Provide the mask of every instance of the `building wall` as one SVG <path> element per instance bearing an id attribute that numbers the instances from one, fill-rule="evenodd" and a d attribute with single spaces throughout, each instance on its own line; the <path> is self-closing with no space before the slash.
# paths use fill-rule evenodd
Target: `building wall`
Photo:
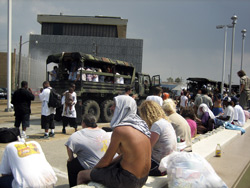
<path id="1" fill-rule="evenodd" d="M 44 67 L 46 64 L 46 60 L 48 55 L 60 53 L 65 52 L 81 52 L 96 55 L 102 57 L 106 57 L 114 59 L 126 61 L 133 64 L 136 68 L 136 71 L 141 72 L 142 68 L 143 43 L 143 39 L 121 39 L 117 38 L 97 37 L 75 36 L 51 35 L 30 35 L 30 40 L 29 47 L 30 57 L 33 59 L 39 59 L 44 61 Z"/>
<path id="2" fill-rule="evenodd" d="M 4 87 L 7 88 L 7 71 L 8 73 L 7 69 L 8 65 L 7 67 L 7 60 L 8 54 L 5 52 L 0 52 L 0 68 L 1 66 L 0 71 L 0 87 Z M 15 74 L 15 65 L 16 67 L 15 63 L 16 59 L 15 57 L 15 53 L 16 52 L 12 53 L 12 57 L 11 72 L 11 89 L 14 90 L 15 88 L 15 81 L 16 83 L 15 77 L 16 79 Z"/>

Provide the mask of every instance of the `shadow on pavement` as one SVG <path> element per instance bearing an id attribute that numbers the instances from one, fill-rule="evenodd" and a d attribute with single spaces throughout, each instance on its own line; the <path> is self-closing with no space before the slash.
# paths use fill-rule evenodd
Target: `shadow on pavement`
<path id="1" fill-rule="evenodd" d="M 61 185 L 54 187 L 57 188 L 69 188 L 69 185 L 67 184 L 63 184 L 65 185 Z"/>

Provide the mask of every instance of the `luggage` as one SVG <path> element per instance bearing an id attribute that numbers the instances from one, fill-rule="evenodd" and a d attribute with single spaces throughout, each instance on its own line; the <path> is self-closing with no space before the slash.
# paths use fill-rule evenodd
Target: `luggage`
<path id="1" fill-rule="evenodd" d="M 14 128 L 10 128 L 2 127 L 4 128 L 0 128 L 0 143 L 8 143 L 10 142 L 17 141 L 17 136 L 20 136 L 20 132 L 19 128 L 13 127 Z"/>

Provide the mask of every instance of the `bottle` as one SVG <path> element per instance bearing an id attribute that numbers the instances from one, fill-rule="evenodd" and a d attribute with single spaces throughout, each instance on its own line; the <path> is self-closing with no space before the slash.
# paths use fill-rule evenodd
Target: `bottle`
<path id="1" fill-rule="evenodd" d="M 221 157 L 221 148 L 220 144 L 217 144 L 216 149 L 215 156 L 217 157 Z"/>
<path id="2" fill-rule="evenodd" d="M 180 136 L 178 136 L 177 139 L 177 143 L 180 143 L 181 141 Z"/>

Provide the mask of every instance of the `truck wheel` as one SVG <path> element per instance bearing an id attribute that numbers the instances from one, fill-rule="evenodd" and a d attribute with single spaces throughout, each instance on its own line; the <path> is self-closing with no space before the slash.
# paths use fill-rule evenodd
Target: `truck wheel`
<path id="1" fill-rule="evenodd" d="M 97 121 L 99 120 L 100 114 L 100 108 L 97 102 L 93 100 L 88 100 L 84 102 L 82 106 L 83 112 L 82 114 L 84 115 L 87 114 L 91 114 L 95 116 Z"/>
<path id="2" fill-rule="evenodd" d="M 106 101 L 102 102 L 101 107 L 101 118 L 103 122 L 110 122 L 113 116 L 113 114 L 110 109 L 113 104 L 113 100 L 104 100 Z"/>

